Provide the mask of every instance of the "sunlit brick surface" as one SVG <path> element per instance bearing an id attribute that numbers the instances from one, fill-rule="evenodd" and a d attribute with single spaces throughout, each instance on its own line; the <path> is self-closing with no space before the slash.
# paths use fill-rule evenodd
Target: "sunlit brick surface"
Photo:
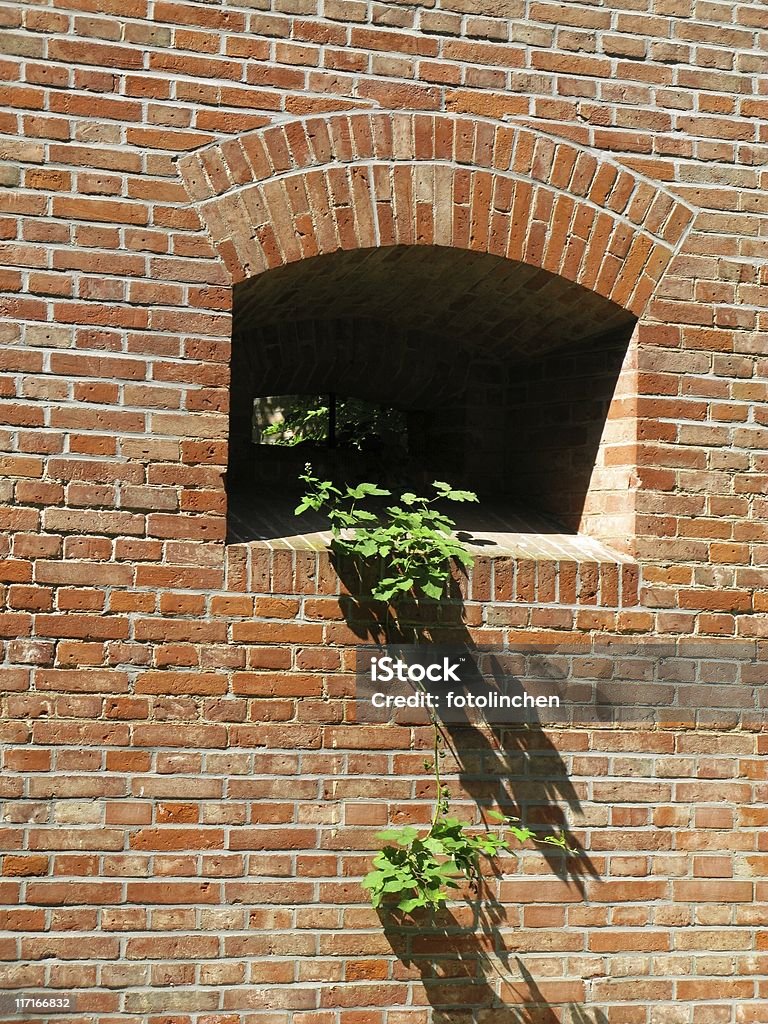
<path id="1" fill-rule="evenodd" d="M 504 797 L 536 825 L 566 820 L 587 853 L 568 879 L 534 849 L 504 865 L 485 910 L 462 902 L 432 929 L 393 930 L 366 906 L 358 882 L 384 823 L 428 823 L 432 790 L 424 774 L 425 730 L 355 725 L 345 704 L 355 646 L 372 621 L 350 615 L 349 575 L 340 580 L 326 553 L 291 544 L 226 543 L 233 289 L 286 315 L 282 281 L 306 282 L 311 320 L 359 314 L 347 297 L 327 307 L 308 260 L 377 264 L 360 252 L 410 246 L 403 265 L 424 266 L 433 245 L 449 249 L 433 265 L 466 269 L 470 259 L 502 260 L 518 314 L 516 355 L 526 367 L 518 408 L 520 471 L 549 511 L 566 490 L 567 550 L 552 552 L 544 531 L 520 532 L 519 549 L 482 556 L 439 611 L 411 610 L 414 628 L 434 637 L 492 643 L 594 636 L 763 639 L 768 629 L 768 358 L 766 354 L 766 8 L 760 3 L 636 0 L 598 5 L 511 0 L 258 0 L 204 3 L 139 0 L 25 0 L 0 10 L 0 255 L 0 483 L 2 771 L 0 990 L 73 990 L 79 1005 L 69 1024 L 138 1020 L 168 1024 L 754 1024 L 768 1020 L 765 735 L 737 727 L 688 730 L 594 729 L 465 736 L 444 767 L 460 812 L 479 822 L 479 808 Z M 594 422 L 580 392 L 592 351 L 569 347 L 607 312 L 635 330 L 602 411 L 604 427 L 585 462 L 572 440 Z M 505 292 L 486 289 L 481 312 L 454 326 L 490 345 Z M 381 315 L 399 307 L 396 296 L 381 294 Z"/>

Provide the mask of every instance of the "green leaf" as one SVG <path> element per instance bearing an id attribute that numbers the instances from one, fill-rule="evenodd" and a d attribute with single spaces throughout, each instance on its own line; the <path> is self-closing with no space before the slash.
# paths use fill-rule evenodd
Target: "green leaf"
<path id="1" fill-rule="evenodd" d="M 407 913 L 409 913 L 418 908 L 425 906 L 425 901 L 420 897 L 415 897 L 413 898 L 407 899 L 400 901 L 397 905 L 399 909 Z"/>
<path id="2" fill-rule="evenodd" d="M 382 883 L 384 879 L 384 874 L 380 871 L 372 871 L 367 874 L 361 883 L 362 887 L 368 889 L 378 888 Z"/>
<path id="3" fill-rule="evenodd" d="M 378 550 L 378 547 L 375 540 L 368 538 L 357 544 L 357 551 L 365 557 L 370 557 L 376 554 Z"/>
<path id="4" fill-rule="evenodd" d="M 456 860 L 452 859 L 451 860 L 441 865 L 439 869 L 440 873 L 445 879 L 447 884 L 452 884 L 449 880 L 456 875 L 459 870 Z M 455 888 L 455 883 L 453 885 Z"/>
<path id="5" fill-rule="evenodd" d="M 390 599 L 397 595 L 411 590 L 414 584 L 414 580 L 402 577 L 381 580 L 372 591 L 372 597 L 379 599 Z"/>
<path id="6" fill-rule="evenodd" d="M 399 839 L 401 832 L 400 830 L 391 829 L 387 829 L 377 833 L 376 838 L 383 840 L 395 840 Z"/>
<path id="7" fill-rule="evenodd" d="M 428 837 L 423 842 L 424 848 L 434 854 L 441 855 L 445 854 L 445 849 L 442 843 L 437 839 Z"/>
<path id="8" fill-rule="evenodd" d="M 416 829 L 410 827 L 406 827 L 402 831 L 397 841 L 400 846 L 405 846 L 410 844 L 419 835 Z"/>
<path id="9" fill-rule="evenodd" d="M 413 884 L 402 878 L 396 878 L 385 883 L 382 888 L 382 891 L 387 893 L 400 892 L 412 889 Z"/>
<path id="10" fill-rule="evenodd" d="M 534 832 L 527 828 L 520 828 L 510 824 L 509 830 L 522 844 L 535 836 Z"/>
<path id="11" fill-rule="evenodd" d="M 373 863 L 375 867 L 381 870 L 383 875 L 385 874 L 388 876 L 393 872 L 392 864 L 388 857 L 384 851 L 380 851 L 373 859 Z"/>
<path id="12" fill-rule="evenodd" d="M 418 830 L 410 826 L 407 826 L 401 829 L 387 829 L 377 834 L 377 838 L 384 840 L 392 840 L 402 846 L 410 844 L 418 835 Z"/>
<path id="13" fill-rule="evenodd" d="M 438 497 L 460 502 L 469 501 L 477 502 L 478 498 L 475 492 L 464 490 L 453 489 L 450 484 L 443 481 L 433 481 L 432 485 L 438 492 Z"/>
<path id="14" fill-rule="evenodd" d="M 536 842 L 555 846 L 562 849 L 567 852 L 577 856 L 579 855 L 579 851 L 576 849 L 568 846 L 566 838 L 563 836 L 556 836 L 551 835 L 543 837 L 536 837 Z"/>
<path id="15" fill-rule="evenodd" d="M 362 483 L 353 488 L 347 487 L 347 495 L 354 499 L 361 499 L 367 496 L 389 496 L 392 492 L 386 489 L 380 488 L 378 485 L 370 483 Z"/>

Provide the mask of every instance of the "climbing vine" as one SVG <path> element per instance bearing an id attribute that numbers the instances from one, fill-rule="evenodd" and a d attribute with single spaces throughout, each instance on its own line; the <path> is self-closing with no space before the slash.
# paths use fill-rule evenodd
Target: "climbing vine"
<path id="1" fill-rule="evenodd" d="M 408 491 L 402 493 L 397 503 L 371 507 L 371 499 L 391 498 L 392 492 L 373 483 L 364 483 L 341 489 L 330 481 L 322 481 L 312 475 L 312 467 L 308 464 L 300 478 L 307 489 L 296 511 L 297 516 L 310 509 L 327 515 L 332 531 L 332 549 L 339 554 L 377 562 L 381 573 L 370 594 L 374 600 L 393 604 L 408 594 L 436 599 L 442 598 L 451 576 L 450 569 L 453 559 L 467 569 L 473 565 L 473 557 L 455 536 L 456 523 L 435 505 L 439 502 L 477 502 L 475 492 L 455 489 L 443 481 L 433 482 L 434 496 L 427 498 Z"/>
<path id="2" fill-rule="evenodd" d="M 391 498 L 391 492 L 371 482 L 343 488 L 314 476 L 309 464 L 300 478 L 306 489 L 295 514 L 300 515 L 309 510 L 326 514 L 332 529 L 331 548 L 337 553 L 377 564 L 378 572 L 369 592 L 372 599 L 395 607 L 408 596 L 440 599 L 445 594 L 454 560 L 466 570 L 473 565 L 473 556 L 455 536 L 456 523 L 435 505 L 442 501 L 477 502 L 476 493 L 456 489 L 441 480 L 433 483 L 434 496 L 426 498 L 406 490 L 395 504 L 382 504 L 382 499 Z M 492 810 L 487 815 L 499 823 L 499 830 L 478 830 L 450 814 L 450 793 L 442 778 L 440 764 L 445 755 L 445 746 L 439 722 L 430 710 L 434 739 L 432 758 L 424 761 L 424 768 L 435 776 L 435 804 L 431 825 L 426 832 L 410 826 L 384 830 L 376 837 L 384 844 L 373 859 L 372 869 L 361 882 L 375 908 L 394 908 L 407 913 L 420 909 L 438 910 L 464 882 L 474 894 L 479 892 L 482 878 L 482 858 L 492 859 L 500 853 L 513 852 L 510 838 L 521 844 L 530 841 L 557 847 L 568 853 L 575 854 L 561 834 L 540 836 L 514 818 Z"/>
<path id="3" fill-rule="evenodd" d="M 362 886 L 368 893 L 373 907 L 390 906 L 407 913 L 420 909 L 437 910 L 450 899 L 450 891 L 460 888 L 462 881 L 468 883 L 471 893 L 478 894 L 481 883 L 481 858 L 491 859 L 503 852 L 514 853 L 507 834 L 521 844 L 529 841 L 557 847 L 571 854 L 576 854 L 563 836 L 552 835 L 540 836 L 519 823 L 519 819 L 491 810 L 487 815 L 501 824 L 499 831 L 473 829 L 471 825 L 450 815 L 449 789 L 442 782 L 440 762 L 445 755 L 439 724 L 433 718 L 434 738 L 433 759 L 424 761 L 424 767 L 434 774 L 436 790 L 435 808 L 431 825 L 426 834 L 411 826 L 381 831 L 376 837 L 385 844 L 373 859 L 372 869 L 362 881 Z"/>

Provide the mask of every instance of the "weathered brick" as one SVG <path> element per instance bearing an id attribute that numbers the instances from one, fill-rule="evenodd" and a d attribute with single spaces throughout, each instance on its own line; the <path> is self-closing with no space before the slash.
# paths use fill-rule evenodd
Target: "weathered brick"
<path id="1" fill-rule="evenodd" d="M 673 719 L 663 731 L 619 727 L 461 735 L 443 773 L 467 821 L 504 791 L 527 822 L 561 821 L 565 801 L 585 872 L 526 853 L 499 881 L 498 949 L 527 954 L 525 985 L 485 977 L 471 907 L 452 907 L 451 934 L 385 935 L 358 885 L 382 824 L 429 824 L 433 786 L 422 768 L 428 728 L 363 726 L 350 720 L 354 648 L 372 624 L 346 591 L 361 589 L 320 552 L 282 542 L 226 544 L 227 502 L 234 525 L 235 418 L 281 364 L 281 391 L 332 365 L 321 384 L 408 402 L 423 370 L 397 338 L 401 321 L 430 364 L 429 409 L 455 456 L 456 399 L 441 390 L 483 354 L 466 462 L 480 466 L 489 438 L 516 450 L 500 474 L 568 529 L 522 534 L 516 557 L 481 557 L 442 610 L 408 609 L 418 627 L 461 642 L 552 644 L 605 633 L 641 644 L 693 637 L 704 646 L 766 638 L 767 446 L 762 98 L 751 95 L 765 63 L 759 5 L 655 0 L 647 10 L 512 0 L 364 3 L 355 0 L 249 0 L 245 5 L 103 0 L 43 8 L 15 1 L 3 8 L 0 203 L 5 321 L 0 328 L 0 615 L 4 816 L 1 877 L 3 986 L 9 989 L 75 988 L 98 1021 L 121 1014 L 296 1024 L 426 1024 L 431 1015 L 490 1020 L 584 1004 L 630 1024 L 673 1020 L 679 1002 L 760 1002 L 766 867 L 764 738 L 736 714 L 689 731 Z M 697 692 L 704 710 L 724 688 L 729 659 L 706 658 Z M 628 328 L 616 367 L 594 340 L 617 327 Z M 316 332 L 332 319 L 337 358 Z"/>

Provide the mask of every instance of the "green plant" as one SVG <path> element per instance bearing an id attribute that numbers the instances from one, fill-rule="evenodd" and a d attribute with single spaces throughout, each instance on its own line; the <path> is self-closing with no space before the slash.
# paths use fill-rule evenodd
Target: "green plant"
<path id="1" fill-rule="evenodd" d="M 455 489 L 445 482 L 435 481 L 432 485 L 436 493 L 432 498 L 421 497 L 411 492 L 402 493 L 398 502 L 378 511 L 358 507 L 359 502 L 374 498 L 391 497 L 391 492 L 372 483 L 363 483 L 341 490 L 329 481 L 322 481 L 312 475 L 312 468 L 308 464 L 301 478 L 307 490 L 296 510 L 297 516 L 310 509 L 327 514 L 333 534 L 332 547 L 337 553 L 380 562 L 381 573 L 371 592 L 372 599 L 388 603 L 395 602 L 408 594 L 438 599 L 443 596 L 450 577 L 450 565 L 454 559 L 467 569 L 473 564 L 472 556 L 454 535 L 455 523 L 434 505 L 438 501 L 473 502 L 478 500 L 474 492 Z"/>
<path id="2" fill-rule="evenodd" d="M 461 502 L 478 501 L 474 492 L 455 489 L 445 482 L 434 481 L 435 497 L 425 498 L 408 491 L 402 494 L 398 503 L 376 510 L 358 507 L 358 503 L 392 496 L 390 491 L 368 482 L 343 489 L 315 477 L 309 464 L 300 478 L 307 489 L 296 511 L 297 516 L 310 509 L 327 514 L 331 524 L 333 550 L 367 561 L 378 560 L 381 571 L 370 592 L 372 599 L 396 606 L 409 595 L 440 599 L 445 592 L 453 559 L 467 569 L 473 564 L 472 556 L 454 535 L 455 523 L 433 504 L 443 500 Z M 512 851 L 506 832 L 521 844 L 529 841 L 554 846 L 573 854 L 563 836 L 538 835 L 515 819 L 492 810 L 488 814 L 503 825 L 499 831 L 477 830 L 449 814 L 449 791 L 441 778 L 440 761 L 445 756 L 439 724 L 432 713 L 434 747 L 432 760 L 424 760 L 425 769 L 434 773 L 436 792 L 434 815 L 426 834 L 411 826 L 383 831 L 376 836 L 385 844 L 373 859 L 373 868 L 361 882 L 375 908 L 391 905 L 406 913 L 422 908 L 434 911 L 444 905 L 465 879 L 473 892 L 480 891 L 481 859 Z"/>
<path id="3" fill-rule="evenodd" d="M 503 851 L 515 854 L 503 832 L 508 831 L 520 844 L 530 841 L 557 847 L 573 855 L 578 852 L 569 847 L 564 837 L 552 835 L 541 836 L 518 824 L 519 820 L 491 810 L 487 815 L 504 824 L 499 832 L 473 830 L 469 824 L 449 815 L 449 792 L 442 782 L 439 765 L 443 752 L 438 724 L 433 721 L 435 736 L 433 761 L 425 760 L 425 768 L 434 772 L 437 795 L 431 828 L 424 834 L 412 826 L 384 830 L 376 836 L 386 844 L 373 859 L 373 870 L 366 875 L 361 884 L 368 893 L 374 908 L 391 905 L 406 913 L 419 909 L 437 910 L 449 900 L 451 890 L 459 889 L 462 879 L 468 881 L 471 892 L 478 893 L 481 881 L 481 857 L 491 859 Z"/>

